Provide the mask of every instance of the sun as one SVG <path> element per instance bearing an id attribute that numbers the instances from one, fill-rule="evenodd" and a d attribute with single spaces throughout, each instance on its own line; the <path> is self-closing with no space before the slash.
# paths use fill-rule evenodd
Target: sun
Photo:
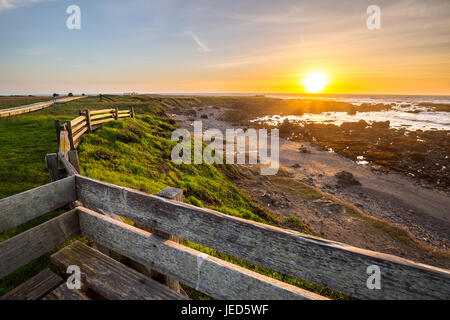
<path id="1" fill-rule="evenodd" d="M 328 83 L 328 76 L 324 73 L 319 72 L 315 72 L 313 73 L 309 73 L 305 75 L 301 82 L 302 85 L 308 93 L 319 93 L 323 92 L 324 89 Z"/>

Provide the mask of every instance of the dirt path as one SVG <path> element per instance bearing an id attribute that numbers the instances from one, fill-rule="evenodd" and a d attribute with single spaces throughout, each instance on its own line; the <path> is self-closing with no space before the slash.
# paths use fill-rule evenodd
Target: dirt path
<path id="1" fill-rule="evenodd" d="M 27 105 L 14 107 L 0 110 L 0 117 L 6 117 L 39 110 L 46 108 L 54 104 L 55 103 L 62 103 L 71 101 L 76 99 L 80 99 L 85 97 L 87 96 L 80 96 L 78 97 L 71 97 L 61 98 L 54 101 L 53 100 L 35 103 Z"/>
<path id="2" fill-rule="evenodd" d="M 297 217 L 302 221 L 317 235 L 327 239 L 343 242 L 358 247 L 392 254 L 416 261 L 450 269 L 449 232 L 450 228 L 449 219 L 450 197 L 442 192 L 426 189 L 416 183 L 410 178 L 396 174 L 376 172 L 365 166 L 359 165 L 334 153 L 319 150 L 307 143 L 300 143 L 280 139 L 280 173 L 275 176 L 261 176 L 255 166 L 239 166 L 241 177 L 231 177 L 236 184 L 248 194 L 253 201 L 280 217 Z M 203 120 L 203 130 L 214 127 L 223 131 L 232 126 L 218 119 L 223 111 L 211 108 L 197 109 L 197 116 L 168 112 L 185 128 L 192 129 L 192 120 Z M 335 174 L 344 170 L 353 174 L 362 185 L 343 188 L 336 186 Z M 299 147 L 305 147 L 307 152 L 299 152 Z M 207 118 L 200 117 L 207 114 Z"/>

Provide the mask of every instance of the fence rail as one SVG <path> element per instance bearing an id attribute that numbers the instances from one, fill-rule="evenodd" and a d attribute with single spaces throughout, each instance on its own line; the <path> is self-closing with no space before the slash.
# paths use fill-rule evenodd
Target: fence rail
<path id="1" fill-rule="evenodd" d="M 134 118 L 134 108 L 132 107 L 127 110 L 118 110 L 118 108 L 105 109 L 92 111 L 88 110 L 80 111 L 80 116 L 72 120 L 68 121 L 61 126 L 59 122 L 55 124 L 58 128 L 59 125 L 59 131 L 64 130 L 68 131 L 68 137 L 71 150 L 75 150 L 81 142 L 82 137 L 85 133 L 89 133 L 98 128 L 100 124 L 115 120 L 122 118 L 129 117 Z"/>
<path id="2" fill-rule="evenodd" d="M 59 147 L 58 153 L 46 154 L 46 164 L 51 176 L 53 182 L 68 174 L 73 175 L 79 173 L 79 162 L 76 150 L 85 134 L 90 133 L 99 128 L 100 124 L 128 117 L 135 118 L 134 106 L 124 111 L 117 108 L 98 110 L 91 111 L 87 109 L 79 112 L 79 116 L 62 124 L 59 119 L 55 119 L 56 134 Z"/>
<path id="3" fill-rule="evenodd" d="M 152 227 L 179 237 L 289 275 L 324 286 L 362 299 L 450 299 L 450 271 L 414 262 L 390 255 L 370 251 L 235 217 L 134 190 L 106 183 L 76 174 L 67 178 L 0 200 L 0 222 L 6 229 L 41 215 L 59 205 L 63 206 L 74 199 L 81 205 L 62 215 L 10 239 L 0 243 L 0 277 L 5 276 L 40 255 L 79 233 L 97 243 L 126 257 L 219 299 L 324 299 L 321 296 L 259 274 L 192 249 L 170 240 L 163 239 L 153 233 L 128 225 L 103 213 L 111 213 L 126 217 L 135 222 L 136 226 Z M 378 265 L 381 271 L 381 289 L 369 290 L 366 284 L 368 278 L 367 267 L 371 265 Z M 53 191 L 53 197 L 42 197 L 44 187 L 46 194 Z M 29 208 L 22 208 L 24 201 L 29 201 Z M 24 210 L 30 213 L 22 215 Z"/>

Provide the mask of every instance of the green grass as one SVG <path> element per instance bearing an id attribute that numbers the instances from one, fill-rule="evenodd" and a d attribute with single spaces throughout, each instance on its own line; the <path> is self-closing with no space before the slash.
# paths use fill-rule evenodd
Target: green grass
<path id="1" fill-rule="evenodd" d="M 397 227 L 390 225 L 387 224 L 380 221 L 374 221 L 370 224 L 375 227 L 382 230 L 388 234 L 393 238 L 397 239 L 404 242 L 411 242 L 411 238 L 410 237 L 406 231 Z"/>
<path id="2" fill-rule="evenodd" d="M 162 114 L 160 107 L 161 102 L 150 96 L 134 96 L 132 97 L 113 97 L 117 102 L 110 102 L 105 99 L 101 103 L 98 97 L 88 97 L 61 104 L 57 104 L 39 111 L 11 117 L 0 118 L 0 199 L 44 184 L 50 182 L 50 177 L 45 165 L 45 154 L 57 152 L 58 149 L 54 124 L 54 119 L 60 119 L 62 123 L 78 116 L 78 110 L 90 109 L 95 110 L 116 107 L 124 109 L 134 106 L 137 114 L 156 113 Z"/>
<path id="3" fill-rule="evenodd" d="M 283 218 L 282 223 L 282 227 L 292 229 L 305 234 L 309 234 L 314 235 L 313 231 L 305 224 L 298 218 L 294 216 L 289 217 Z"/>
<path id="4" fill-rule="evenodd" d="M 54 152 L 58 149 L 53 121 L 53 119 L 47 116 L 37 115 L 32 115 L 7 118 L 0 118 L 0 198 L 6 197 L 38 186 L 49 182 L 50 178 L 45 166 L 45 154 Z"/>
<path id="5" fill-rule="evenodd" d="M 273 181 L 280 185 L 287 188 L 303 198 L 308 199 L 318 199 L 323 197 L 324 196 L 313 188 L 308 186 L 305 184 L 295 180 L 281 177 L 275 177 Z"/>
<path id="6" fill-rule="evenodd" d="M 171 160 L 171 150 L 176 143 L 170 139 L 171 134 L 176 128 L 172 120 L 158 115 L 157 108 L 153 113 L 133 119 L 107 123 L 94 134 L 85 136 L 83 143 L 79 146 L 79 155 L 82 173 L 87 176 L 118 185 L 134 188 L 147 193 L 154 194 L 168 186 L 181 188 L 184 192 L 185 202 L 195 205 L 214 209 L 232 215 L 261 222 L 265 221 L 269 214 L 263 211 L 255 204 L 221 172 L 220 168 L 212 165 L 203 164 L 199 165 L 173 164 Z"/>

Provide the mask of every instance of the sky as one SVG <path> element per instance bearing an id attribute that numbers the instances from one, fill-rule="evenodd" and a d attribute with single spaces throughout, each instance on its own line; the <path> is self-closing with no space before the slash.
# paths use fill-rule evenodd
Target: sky
<path id="1" fill-rule="evenodd" d="M 327 84 L 323 93 L 346 94 L 373 94 L 450 95 L 450 0 L 401 0 L 397 1 L 373 0 L 319 0 L 313 1 L 287 0 L 132 0 L 128 1 L 108 0 L 0 0 L 0 94 L 99 93 L 139 92 L 144 93 L 304 93 L 303 78 L 312 73 L 326 74 Z M 71 4 L 79 6 L 81 13 L 81 29 L 67 29 L 66 21 L 70 15 L 66 11 Z M 370 4 L 380 7 L 381 29 L 369 30 L 366 24 L 368 18 L 367 9 Z"/>

